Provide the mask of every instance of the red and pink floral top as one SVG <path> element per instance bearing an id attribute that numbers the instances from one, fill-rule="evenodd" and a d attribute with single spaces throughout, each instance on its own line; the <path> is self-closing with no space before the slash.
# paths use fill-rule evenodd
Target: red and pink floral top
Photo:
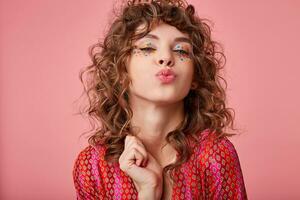
<path id="1" fill-rule="evenodd" d="M 238 156 L 233 144 L 225 137 L 218 140 L 215 139 L 215 134 L 206 130 L 200 134 L 201 143 L 194 145 L 192 157 L 187 162 L 186 161 L 174 175 L 179 178 L 174 183 L 172 193 L 172 200 L 183 199 L 187 200 L 204 199 L 214 200 L 225 199 L 247 199 L 247 196 L 242 173 Z M 73 172 L 73 176 L 77 199 L 87 199 L 91 200 L 110 199 L 120 200 L 131 199 L 138 199 L 138 193 L 131 178 L 121 170 L 118 163 L 113 164 L 109 163 L 104 160 L 105 148 L 102 146 L 97 147 L 88 146 L 79 154 L 75 162 Z"/>

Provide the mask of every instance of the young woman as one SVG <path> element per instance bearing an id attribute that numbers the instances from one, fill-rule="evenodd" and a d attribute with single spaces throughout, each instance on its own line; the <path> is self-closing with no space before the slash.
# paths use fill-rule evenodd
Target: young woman
<path id="1" fill-rule="evenodd" d="M 114 20 L 103 42 L 99 42 L 91 48 L 92 65 L 88 66 L 81 74 L 81 79 L 84 73 L 89 75 L 85 85 L 85 91 L 89 100 L 89 105 L 86 111 L 94 121 L 100 124 L 89 138 L 89 146 L 80 152 L 75 162 L 73 176 L 78 199 L 247 199 L 243 177 L 237 153 L 233 145 L 227 137 L 235 134 L 226 133 L 224 129 L 229 127 L 233 130 L 233 116 L 229 108 L 225 107 L 225 90 L 221 84 L 220 79 L 225 80 L 219 75 L 222 64 L 223 53 L 219 51 L 217 43 L 211 39 L 210 27 L 195 14 L 194 7 L 181 0 L 155 0 L 151 1 L 128 1 Z"/>

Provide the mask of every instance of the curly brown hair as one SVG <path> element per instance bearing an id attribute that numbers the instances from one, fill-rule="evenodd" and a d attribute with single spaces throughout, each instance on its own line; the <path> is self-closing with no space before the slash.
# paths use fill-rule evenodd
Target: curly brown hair
<path id="1" fill-rule="evenodd" d="M 133 41 L 143 37 L 150 32 L 152 27 L 158 20 L 175 27 L 182 32 L 188 34 L 192 42 L 193 50 L 192 57 L 194 64 L 194 78 L 197 82 L 197 88 L 190 90 L 188 94 L 184 99 L 184 107 L 185 115 L 184 119 L 178 127 L 167 134 L 166 141 L 173 146 L 176 150 L 180 159 L 164 168 L 164 172 L 172 172 L 191 157 L 192 149 L 188 142 L 189 137 L 198 143 L 199 133 L 207 129 L 217 134 L 218 138 L 235 135 L 226 131 L 226 129 L 237 130 L 233 127 L 234 115 L 234 110 L 225 106 L 226 97 L 225 92 L 227 85 L 226 81 L 220 74 L 220 70 L 224 67 L 226 60 L 222 46 L 211 38 L 211 29 L 208 24 L 209 20 L 197 16 L 194 6 L 189 4 L 183 0 L 154 0 L 147 3 L 133 0 L 126 2 L 117 14 L 103 40 L 91 46 L 89 53 L 93 63 L 80 71 L 80 79 L 84 86 L 83 94 L 86 94 L 88 101 L 87 105 L 82 112 L 88 114 L 92 128 L 88 141 L 91 146 L 104 145 L 107 149 L 105 155 L 105 160 L 109 162 L 117 162 L 124 149 L 124 142 L 125 138 L 128 134 L 135 135 L 131 130 L 131 121 L 133 114 L 128 102 L 128 90 L 130 82 L 130 78 L 126 70 L 126 60 L 131 54 Z M 141 23 L 146 25 L 144 30 L 138 33 L 134 32 Z M 84 74 L 87 74 L 86 79 L 83 79 Z M 223 87 L 221 81 L 226 84 Z"/>

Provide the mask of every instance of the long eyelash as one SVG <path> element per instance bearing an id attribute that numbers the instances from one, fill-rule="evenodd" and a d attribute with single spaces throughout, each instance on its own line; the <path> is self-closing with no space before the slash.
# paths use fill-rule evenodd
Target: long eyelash
<path id="1" fill-rule="evenodd" d="M 140 48 L 140 50 L 145 51 L 150 51 L 155 50 L 155 49 L 148 47 L 144 47 L 146 48 Z"/>
<path id="2" fill-rule="evenodd" d="M 174 50 L 180 53 L 180 54 L 184 53 L 183 54 L 189 55 L 189 53 L 183 50 L 179 49 L 178 50 Z"/>
<path id="3" fill-rule="evenodd" d="M 145 51 L 154 51 L 155 49 L 150 47 L 146 47 L 144 48 L 139 48 L 140 50 Z M 173 50 L 176 52 L 180 52 L 178 53 L 188 55 L 190 54 L 186 51 L 179 49 L 177 50 Z"/>

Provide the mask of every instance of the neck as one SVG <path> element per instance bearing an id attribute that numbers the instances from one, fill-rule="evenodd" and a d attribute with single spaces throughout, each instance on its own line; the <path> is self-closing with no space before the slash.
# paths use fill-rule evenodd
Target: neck
<path id="1" fill-rule="evenodd" d="M 133 117 L 131 122 L 131 126 L 135 128 L 136 127 L 138 128 L 137 137 L 142 141 L 148 152 L 149 152 L 153 155 L 157 155 L 161 153 L 164 146 L 167 144 L 165 139 L 168 133 L 176 128 L 181 122 L 184 118 L 184 106 L 183 101 L 167 104 L 161 105 L 154 104 L 153 102 L 139 101 L 131 101 L 131 108 L 133 112 Z"/>

